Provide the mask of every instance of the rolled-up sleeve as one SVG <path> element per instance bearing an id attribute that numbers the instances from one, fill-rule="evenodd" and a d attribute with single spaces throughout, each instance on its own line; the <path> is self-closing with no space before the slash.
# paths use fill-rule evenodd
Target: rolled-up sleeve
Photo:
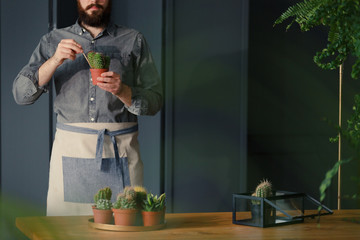
<path id="1" fill-rule="evenodd" d="M 16 77 L 13 83 L 13 90 L 12 88 L 14 98 L 16 103 L 20 105 L 28 105 L 33 103 L 40 97 L 43 92 L 47 92 L 48 88 L 47 84 L 46 86 L 39 87 L 38 82 L 38 71 L 41 65 L 48 59 L 47 52 L 47 34 L 41 38 L 41 39 L 38 45 L 34 51 L 27 65 L 23 67 Z"/>
<path id="2" fill-rule="evenodd" d="M 132 102 L 131 106 L 127 107 L 128 111 L 136 115 L 155 115 L 162 108 L 163 102 L 163 96 L 161 80 L 152 57 L 149 47 L 143 35 L 139 33 L 137 36 L 134 47 L 133 53 L 136 57 L 135 81 L 136 85 L 131 87 L 132 93 Z"/>

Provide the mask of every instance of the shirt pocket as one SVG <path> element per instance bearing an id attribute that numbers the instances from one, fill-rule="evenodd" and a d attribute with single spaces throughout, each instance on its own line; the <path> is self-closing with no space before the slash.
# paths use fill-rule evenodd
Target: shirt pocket
<path id="1" fill-rule="evenodd" d="M 132 55 L 129 53 L 126 52 L 122 53 L 113 53 L 110 55 L 111 59 L 109 70 L 117 73 L 121 75 L 121 80 L 126 84 L 130 86 L 134 86 L 134 63 Z"/>

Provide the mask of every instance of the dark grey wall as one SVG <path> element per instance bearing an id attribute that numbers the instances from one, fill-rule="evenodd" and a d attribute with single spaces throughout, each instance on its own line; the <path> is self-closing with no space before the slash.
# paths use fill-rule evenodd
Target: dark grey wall
<path id="1" fill-rule="evenodd" d="M 170 9 L 172 25 L 168 26 L 168 36 L 172 41 L 167 46 L 172 46 L 170 55 L 165 60 L 168 72 L 167 85 L 171 80 L 172 88 L 167 91 L 171 93 L 172 105 L 170 120 L 165 123 L 172 125 L 172 135 L 165 139 L 165 144 L 170 140 L 172 144 L 170 157 L 165 159 L 167 175 L 165 181 L 166 191 L 170 198 L 167 206 L 175 212 L 231 211 L 232 203 L 232 193 L 246 191 L 246 145 L 246 141 L 247 71 L 247 51 L 248 1 L 228 0 L 221 1 L 213 0 L 180 0 L 166 2 L 173 5 Z"/>
<path id="2" fill-rule="evenodd" d="M 17 215 L 34 214 L 33 209 L 38 210 L 36 214 L 44 214 L 48 181 L 49 145 L 49 96 L 45 95 L 33 106 L 17 106 L 12 97 L 12 83 L 16 75 L 29 59 L 40 38 L 48 30 L 48 2 L 41 0 L 29 1 L 15 0 L 13 1 L 1 1 L 1 124 L 1 192 L 4 200 L 11 198 L 12 200 L 5 205 L 2 204 L 1 221 L 6 217 L 7 222 L 14 223 L 15 219 L 14 209 L 18 209 Z M 0 229 L 1 233 L 6 236 L 6 230 Z M 8 235 L 2 239 L 12 239 Z M 4 229 L 15 230 L 11 227 Z M 28 211 L 20 211 L 28 208 Z"/>

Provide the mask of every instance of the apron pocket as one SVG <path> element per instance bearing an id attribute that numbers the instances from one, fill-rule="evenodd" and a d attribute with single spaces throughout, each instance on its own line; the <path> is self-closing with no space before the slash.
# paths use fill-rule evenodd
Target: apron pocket
<path id="1" fill-rule="evenodd" d="M 112 201 L 116 201 L 116 194 L 122 191 L 124 187 L 130 185 L 130 180 L 128 164 L 128 159 L 125 157 L 120 158 L 118 164 L 115 158 L 105 158 L 100 160 L 85 158 L 62 157 L 63 169 L 64 199 L 65 202 L 85 203 L 93 203 L 93 197 L 99 189 L 107 186 L 111 188 L 113 192 Z"/>

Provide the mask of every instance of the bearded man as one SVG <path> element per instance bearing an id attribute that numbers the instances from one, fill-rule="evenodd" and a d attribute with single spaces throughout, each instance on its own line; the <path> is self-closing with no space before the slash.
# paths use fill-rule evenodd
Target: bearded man
<path id="1" fill-rule="evenodd" d="M 43 93 L 48 91 L 50 81 L 54 81 L 56 93 L 54 108 L 57 118 L 57 123 L 50 164 L 47 204 L 47 215 L 90 215 L 93 196 L 101 187 L 109 186 L 113 191 L 113 202 L 118 193 L 127 185 L 143 185 L 143 166 L 140 158 L 137 137 L 138 132 L 137 115 L 154 115 L 162 108 L 162 92 L 161 83 L 148 46 L 142 34 L 135 30 L 116 25 L 110 20 L 111 0 L 77 0 L 79 17 L 74 25 L 61 29 L 56 29 L 43 36 L 33 53 L 28 64 L 18 74 L 13 85 L 13 94 L 16 102 L 21 105 L 33 104 Z M 88 63 L 83 55 L 90 51 L 99 52 L 111 57 L 109 70 L 97 78 L 97 85 L 93 85 Z"/>

